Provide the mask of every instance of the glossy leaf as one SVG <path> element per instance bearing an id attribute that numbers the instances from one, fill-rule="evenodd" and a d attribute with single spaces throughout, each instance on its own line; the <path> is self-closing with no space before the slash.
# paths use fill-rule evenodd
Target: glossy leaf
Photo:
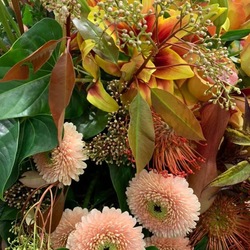
<path id="1" fill-rule="evenodd" d="M 0 199 L 3 199 L 3 194 L 5 190 L 5 187 L 10 176 L 16 159 L 17 150 L 18 146 L 19 130 L 19 126 L 20 126 L 18 121 L 13 119 L 9 119 L 11 120 L 4 120 L 0 121 L 0 174 Z"/>
<path id="2" fill-rule="evenodd" d="M 138 94 L 134 99 L 130 105 L 129 111 L 130 115 L 130 120 L 128 132 L 128 137 L 129 143 L 134 159 L 135 159 L 137 172 L 140 172 L 147 165 L 151 158 L 153 154 L 155 143 L 155 138 L 153 122 L 151 111 L 149 106 L 146 101 L 142 98 L 140 94 Z"/>
<path id="3" fill-rule="evenodd" d="M 163 118 L 166 123 L 174 129 L 177 134 L 191 140 L 199 141 L 200 140 L 205 140 L 201 127 L 198 121 L 190 109 L 172 94 L 163 90 L 159 89 L 151 89 L 152 106 L 157 113 Z"/>
<path id="4" fill-rule="evenodd" d="M 226 134 L 229 138 L 232 143 L 239 145 L 246 146 L 250 146 L 250 136 L 245 134 L 242 132 L 234 129 L 228 128 L 227 127 Z"/>
<path id="5" fill-rule="evenodd" d="M 122 211 L 127 211 L 129 210 L 127 202 L 126 192 L 126 188 L 128 187 L 130 181 L 134 175 L 135 174 L 133 170 L 134 169 L 129 166 L 121 166 L 111 165 L 110 163 L 109 167 L 110 175 L 112 183 L 117 195 L 119 203 L 119 206 Z"/>
<path id="6" fill-rule="evenodd" d="M 57 135 L 56 137 L 57 132 L 56 128 L 51 116 L 36 116 L 25 119 L 21 125 L 20 140 L 20 146 L 19 157 L 18 157 L 20 162 L 27 157 L 31 156 L 35 154 L 48 151 L 56 147 L 58 142 L 57 141 Z"/>
<path id="7" fill-rule="evenodd" d="M 62 29 L 58 22 L 53 19 L 49 18 L 45 18 L 38 22 L 33 26 L 18 39 L 13 45 L 8 52 L 3 55 L 0 59 L 0 78 L 3 78 L 7 71 L 13 66 L 20 61 L 24 59 L 42 46 L 47 42 L 51 40 L 57 40 L 62 38 Z M 51 69 L 55 63 L 59 48 L 57 48 L 53 54 L 53 55 L 43 67 L 43 69 Z"/>
<path id="8" fill-rule="evenodd" d="M 74 24 L 79 31 L 84 40 L 88 40 L 89 39 L 94 40 L 97 45 L 99 45 L 92 49 L 94 50 L 96 54 L 97 54 L 104 59 L 108 60 L 114 63 L 117 63 L 119 54 L 119 51 L 114 42 L 112 38 L 100 28 L 86 18 L 82 17 L 81 20 L 75 18 L 73 21 Z"/>
<path id="9" fill-rule="evenodd" d="M 52 71 L 49 89 L 49 104 L 52 116 L 58 130 L 58 140 L 60 145 L 62 137 L 63 126 L 65 114 L 65 110 L 69 103 L 73 90 L 75 83 L 75 76 L 74 67 L 71 55 L 66 51 L 59 59 L 56 64 Z"/>
<path id="10" fill-rule="evenodd" d="M 49 75 L 34 79 L 35 80 L 30 80 L 26 82 L 21 84 L 17 81 L 9 82 L 0 84 L 0 101 L 1 105 L 0 112 L 0 119 L 6 119 L 20 117 L 31 116 L 41 114 L 50 114 L 48 103 L 48 89 Z"/>
<path id="11" fill-rule="evenodd" d="M 231 167 L 227 170 L 221 174 L 210 183 L 210 186 L 221 187 L 232 185 L 242 182 L 246 180 L 250 177 L 250 163 L 247 161 L 243 161 L 239 163 L 238 164 Z"/>
<path id="12" fill-rule="evenodd" d="M 29 64 L 33 64 L 33 70 L 35 73 L 43 66 L 45 62 L 49 59 L 60 40 L 52 40 L 47 42 L 29 56 L 15 64 L 5 75 L 0 81 L 0 82 L 4 82 L 12 80 L 23 80 L 28 78 L 29 76 L 30 69 Z"/>
<path id="13" fill-rule="evenodd" d="M 92 137 L 93 137 L 104 130 L 107 124 L 108 118 L 107 112 L 105 112 L 101 110 L 92 108 L 85 112 L 83 116 L 75 121 L 74 120 L 74 124 L 76 124 L 78 132 L 82 133 L 83 135 L 84 140 L 89 139 Z"/>
<path id="14" fill-rule="evenodd" d="M 106 91 L 103 86 L 102 82 L 99 79 L 96 83 L 92 84 L 90 88 L 88 90 L 87 99 L 91 104 L 100 109 L 107 112 L 113 112 L 117 111 L 119 107 L 117 103 Z"/>

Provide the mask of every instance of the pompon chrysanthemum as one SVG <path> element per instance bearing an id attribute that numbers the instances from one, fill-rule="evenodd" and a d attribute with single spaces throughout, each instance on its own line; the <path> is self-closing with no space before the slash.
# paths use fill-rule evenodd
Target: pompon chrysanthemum
<path id="1" fill-rule="evenodd" d="M 200 204 L 192 189 L 188 187 L 188 183 L 185 178 L 171 175 L 166 176 L 150 171 L 143 170 L 131 180 L 126 192 L 128 205 L 132 213 L 143 226 L 148 229 L 156 235 L 170 238 L 184 236 L 194 228 L 198 219 Z"/>
<path id="2" fill-rule="evenodd" d="M 54 232 L 51 235 L 51 240 L 53 248 L 54 249 L 60 248 L 61 247 L 65 247 L 69 235 L 74 229 L 75 231 L 75 225 L 79 222 L 81 221 L 81 217 L 86 215 L 88 214 L 88 210 L 87 209 L 83 209 L 80 207 L 76 207 L 72 210 L 70 209 L 66 209 L 63 213 L 60 221 Z"/>
<path id="3" fill-rule="evenodd" d="M 66 247 L 73 250 L 99 250 L 103 249 L 130 250 L 134 249 L 139 250 L 145 250 L 145 243 L 143 239 L 142 228 L 140 227 L 134 227 L 136 223 L 136 220 L 126 212 L 122 213 L 120 209 L 104 207 L 102 212 L 95 209 L 91 210 L 87 216 L 82 217 L 82 220 L 76 226 L 76 230 L 69 235 Z"/>
<path id="4" fill-rule="evenodd" d="M 213 204 L 205 213 L 201 214 L 200 219 L 198 223 L 196 228 L 190 237 L 190 243 L 194 246 L 206 236 L 208 239 L 206 250 L 222 250 L 226 249 L 239 250 L 243 250 L 250 249 L 250 235 L 249 231 L 250 225 L 250 212 L 248 209 L 246 204 L 238 196 L 234 196 L 225 194 L 219 194 L 216 198 Z"/>
<path id="5" fill-rule="evenodd" d="M 191 250 L 191 245 L 190 247 L 188 238 L 181 237 L 173 238 L 169 238 L 153 236 L 149 238 L 147 238 L 145 239 L 146 245 L 147 247 L 151 246 L 155 246 L 160 250 Z"/>
<path id="6" fill-rule="evenodd" d="M 70 185 L 72 180 L 79 181 L 79 175 L 83 174 L 84 170 L 87 166 L 84 160 L 88 160 L 87 151 L 84 147 L 86 143 L 82 141 L 82 134 L 76 131 L 76 127 L 71 123 L 64 123 L 64 135 L 61 144 L 50 152 L 40 153 L 33 156 L 34 161 L 38 170 L 46 182 L 51 183 L 58 181 L 64 185 Z"/>

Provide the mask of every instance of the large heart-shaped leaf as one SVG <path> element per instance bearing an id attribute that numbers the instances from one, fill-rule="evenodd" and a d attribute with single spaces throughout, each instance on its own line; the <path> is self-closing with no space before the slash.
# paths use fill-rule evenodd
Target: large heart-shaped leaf
<path id="1" fill-rule="evenodd" d="M 130 148 L 131 146 L 132 153 L 135 159 L 137 172 L 139 172 L 147 165 L 151 158 L 153 154 L 155 143 L 155 138 L 153 122 L 152 115 L 150 108 L 147 102 L 143 99 L 139 92 L 130 105 L 129 111 L 130 115 L 130 120 L 128 132 L 128 137 Z"/>
<path id="2" fill-rule="evenodd" d="M 101 57 L 114 63 L 117 63 L 119 54 L 119 51 L 114 42 L 112 38 L 100 28 L 86 18 L 82 17 L 81 20 L 75 18 L 73 21 L 74 24 L 79 31 L 84 40 L 88 40 L 89 39 L 94 40 L 97 45 L 99 45 L 92 49 Z"/>
<path id="3" fill-rule="evenodd" d="M 33 26 L 18 39 L 13 45 L 10 50 L 1 57 L 0 58 L 0 78 L 3 78 L 7 71 L 14 65 L 25 58 L 30 55 L 42 46 L 47 42 L 51 40 L 57 40 L 62 38 L 62 29 L 58 22 L 50 18 L 46 18 L 36 23 L 34 26 Z M 48 61 L 43 67 L 42 69 L 52 69 L 52 68 L 56 61 L 58 55 L 59 49 L 58 47 L 54 52 L 52 56 Z"/>
<path id="4" fill-rule="evenodd" d="M 0 110 L 0 119 L 7 119 L 11 118 L 28 116 L 40 114 L 49 114 L 48 97 L 48 89 L 49 75 L 43 77 L 20 84 L 20 82 L 16 81 L 4 83 L 0 84 L 0 101 L 1 105 Z"/>
<path id="5" fill-rule="evenodd" d="M 31 117 L 27 119 L 21 124 L 20 141 L 18 158 L 20 162 L 27 157 L 31 156 L 38 153 L 48 151 L 56 147 L 58 142 L 57 141 L 57 131 L 55 125 L 51 116 L 47 116 L 37 116 Z"/>
<path id="6" fill-rule="evenodd" d="M 201 127 L 198 121 L 191 110 L 184 104 L 172 94 L 163 90 L 152 88 L 151 91 L 152 105 L 155 111 L 163 118 L 165 122 L 173 128 L 177 134 L 191 140 L 199 141 L 200 140 L 205 140 Z"/>
<path id="7" fill-rule="evenodd" d="M 29 76 L 30 69 L 29 64 L 32 64 L 34 72 L 36 73 L 44 64 L 50 57 L 51 56 L 53 51 L 56 47 L 57 45 L 60 41 L 60 39 L 58 40 L 52 40 L 47 42 L 33 53 L 17 63 L 5 74 L 4 78 L 0 80 L 0 82 L 3 82 L 13 80 L 23 80 L 28 78 Z"/>
<path id="8" fill-rule="evenodd" d="M 243 161 L 231 167 L 226 171 L 221 174 L 210 183 L 210 186 L 222 187 L 224 186 L 233 185 L 241 182 L 247 180 L 250 176 L 250 163 L 247 161 Z"/>
<path id="9" fill-rule="evenodd" d="M 4 120 L 0 121 L 0 174 L 0 199 L 3 199 L 3 192 L 4 194 L 6 184 L 12 172 L 12 171 L 16 157 L 18 145 L 19 131 L 19 123 L 17 120 L 11 119 L 9 120 Z"/>

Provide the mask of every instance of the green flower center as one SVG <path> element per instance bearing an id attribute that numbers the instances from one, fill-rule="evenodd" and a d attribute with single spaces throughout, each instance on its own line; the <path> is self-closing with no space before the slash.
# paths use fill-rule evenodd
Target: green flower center
<path id="1" fill-rule="evenodd" d="M 105 242 L 96 249 L 98 250 L 118 250 L 117 246 L 116 245 L 116 244 L 109 242 Z"/>
<path id="2" fill-rule="evenodd" d="M 167 207 L 163 206 L 160 202 L 148 201 L 147 205 L 147 209 L 151 216 L 157 219 L 162 221 L 165 220 L 168 214 L 168 210 Z"/>

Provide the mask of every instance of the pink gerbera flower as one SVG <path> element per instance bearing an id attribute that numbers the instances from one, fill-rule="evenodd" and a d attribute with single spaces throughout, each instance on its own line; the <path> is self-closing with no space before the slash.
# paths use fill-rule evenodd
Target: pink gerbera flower
<path id="1" fill-rule="evenodd" d="M 84 160 L 88 160 L 87 152 L 84 148 L 85 144 L 82 140 L 82 134 L 76 131 L 76 127 L 71 123 L 64 123 L 64 136 L 61 144 L 50 152 L 40 153 L 33 156 L 34 161 L 38 170 L 42 176 L 48 183 L 52 183 L 58 181 L 64 185 L 70 185 L 73 178 L 77 182 L 79 179 L 79 175 L 83 174 L 84 170 L 87 166 Z"/>
<path id="2" fill-rule="evenodd" d="M 181 237 L 173 238 L 168 238 L 153 236 L 149 238 L 147 238 L 145 239 L 147 248 L 148 247 L 151 246 L 155 246 L 160 250 L 191 250 L 191 246 L 189 246 L 189 240 L 186 238 Z"/>
<path id="3" fill-rule="evenodd" d="M 192 189 L 188 187 L 188 183 L 185 178 L 177 176 L 175 177 L 172 175 L 164 176 L 153 171 L 149 172 L 143 170 L 130 181 L 130 185 L 126 191 L 128 204 L 131 211 L 142 225 L 158 236 L 168 237 L 171 238 L 184 236 L 194 228 L 199 218 L 199 214 L 200 204 L 197 197 L 194 194 Z"/>
<path id="4" fill-rule="evenodd" d="M 65 247 L 69 235 L 75 228 L 76 223 L 80 222 L 82 216 L 86 216 L 88 214 L 88 210 L 86 209 L 87 208 L 83 209 L 80 207 L 75 207 L 73 210 L 67 209 L 63 212 L 61 219 L 57 227 L 53 233 L 51 235 L 51 239 L 53 248 L 56 249 L 61 247 Z"/>
<path id="5" fill-rule="evenodd" d="M 145 243 L 143 239 L 142 228 L 140 227 L 134 227 L 136 223 L 136 220 L 126 212 L 122 213 L 120 209 L 104 207 L 102 213 L 94 208 L 87 216 L 83 216 L 81 221 L 76 226 L 76 230 L 69 235 L 66 247 L 73 250 L 95 250 L 106 249 L 129 250 L 145 250 Z"/>

